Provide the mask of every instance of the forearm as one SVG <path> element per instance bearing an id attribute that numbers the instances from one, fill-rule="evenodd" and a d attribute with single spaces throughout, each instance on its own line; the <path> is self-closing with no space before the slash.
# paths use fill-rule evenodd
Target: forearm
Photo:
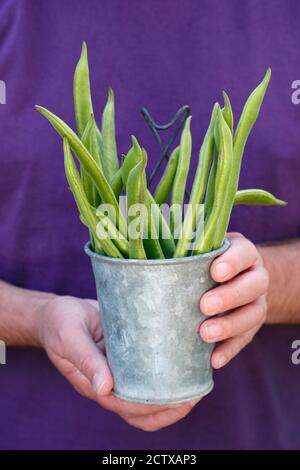
<path id="1" fill-rule="evenodd" d="M 267 323 L 300 323 L 300 300 L 299 293 L 300 255 L 300 239 L 258 247 L 262 256 L 270 277 L 270 285 L 267 300 L 268 304 L 267 319 Z"/>
<path id="2" fill-rule="evenodd" d="M 21 346 L 25 345 L 30 346 L 38 346 L 36 330 L 36 317 L 39 311 L 46 302 L 53 298 L 53 294 L 44 293 L 20 288 L 11 285 L 0 280 L 0 340 L 4 341 L 7 345 Z"/>

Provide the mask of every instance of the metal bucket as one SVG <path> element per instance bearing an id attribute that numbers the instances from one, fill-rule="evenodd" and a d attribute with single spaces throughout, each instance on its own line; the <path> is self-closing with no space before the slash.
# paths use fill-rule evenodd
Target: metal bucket
<path id="1" fill-rule="evenodd" d="M 212 370 L 209 359 L 214 345 L 203 342 L 199 334 L 199 327 L 206 317 L 199 311 L 199 300 L 204 293 L 216 285 L 210 275 L 210 266 L 213 260 L 228 248 L 230 242 L 226 241 L 220 249 L 201 255 L 183 258 L 160 260 L 150 260 L 116 259 L 95 254 L 88 243 L 85 247 L 86 253 L 91 257 L 104 332 L 108 362 L 114 378 L 114 395 L 128 401 L 151 404 L 172 404 L 188 401 L 208 394 L 213 388 Z"/>

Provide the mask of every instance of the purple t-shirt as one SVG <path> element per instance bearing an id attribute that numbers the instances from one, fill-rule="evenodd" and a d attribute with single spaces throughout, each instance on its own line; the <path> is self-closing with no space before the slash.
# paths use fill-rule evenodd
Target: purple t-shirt
<path id="1" fill-rule="evenodd" d="M 299 236 L 300 126 L 300 107 L 291 102 L 292 82 L 300 78 L 299 29 L 300 4 L 296 1 L 205 1 L 153 0 L 149 2 L 113 0 L 66 1 L 2 0 L 0 4 L 0 79 L 6 83 L 6 104 L 0 106 L 1 169 L 0 174 L 0 277 L 19 286 L 81 297 L 95 297 L 94 282 L 89 260 L 81 249 L 89 234 L 79 221 L 77 210 L 65 180 L 61 141 L 46 121 L 34 109 L 34 104 L 44 105 L 74 126 L 72 95 L 72 77 L 83 39 L 88 41 L 94 103 L 97 119 L 105 102 L 107 87 L 112 86 L 115 90 L 117 113 L 116 121 L 119 154 L 130 147 L 130 134 L 134 133 L 148 150 L 150 168 L 159 156 L 159 150 L 138 111 L 145 105 L 159 122 L 167 122 L 181 105 L 188 104 L 192 107 L 193 161 L 194 168 L 213 103 L 221 98 L 222 89 L 228 91 L 237 117 L 248 94 L 261 80 L 268 66 L 272 67 L 273 76 L 258 121 L 246 147 L 240 187 L 263 187 L 288 201 L 287 208 L 242 207 L 234 210 L 230 228 L 242 232 L 254 241 L 281 240 Z M 8 350 L 7 365 L 0 367 L 0 409 L 1 423 L 0 448 L 143 449 L 300 448 L 299 417 L 300 368 L 291 363 L 292 341 L 300 338 L 300 326 L 263 327 L 250 346 L 225 368 L 215 373 L 215 390 L 199 403 L 187 418 L 169 428 L 150 434 L 131 427 L 115 415 L 102 409 L 98 405 L 79 396 L 49 361 L 42 350 L 21 348 Z"/>

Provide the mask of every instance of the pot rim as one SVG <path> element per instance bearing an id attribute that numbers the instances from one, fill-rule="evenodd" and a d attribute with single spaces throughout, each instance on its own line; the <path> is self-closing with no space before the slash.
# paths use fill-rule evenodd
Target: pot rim
<path id="1" fill-rule="evenodd" d="M 149 266 L 158 265 L 175 265 L 189 263 L 198 261 L 204 259 L 214 259 L 218 256 L 222 254 L 228 249 L 231 244 L 229 240 L 226 238 L 222 246 L 217 249 L 207 253 L 179 258 L 155 259 L 137 259 L 117 258 L 113 258 L 108 256 L 104 256 L 96 253 L 90 247 L 91 243 L 90 241 L 85 244 L 84 249 L 85 253 L 90 257 L 95 259 L 103 263 L 122 265 L 124 264 L 131 265 Z"/>

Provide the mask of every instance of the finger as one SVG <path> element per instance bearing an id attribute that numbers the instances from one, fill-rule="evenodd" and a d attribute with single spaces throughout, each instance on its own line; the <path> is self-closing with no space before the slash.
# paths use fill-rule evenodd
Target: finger
<path id="1" fill-rule="evenodd" d="M 125 420 L 131 425 L 148 432 L 153 432 L 163 428 L 171 425 L 182 419 L 189 414 L 193 407 L 198 403 L 200 399 L 198 399 L 188 403 L 182 404 L 178 407 L 168 409 L 164 411 L 156 413 L 143 417 L 131 418 Z"/>
<path id="2" fill-rule="evenodd" d="M 263 323 L 266 317 L 266 304 L 265 297 L 263 296 L 248 305 L 235 309 L 233 312 L 221 317 L 217 317 L 204 321 L 200 328 L 200 334 L 204 341 L 209 343 L 224 340 L 244 333 L 252 329 L 257 325 Z"/>
<path id="3" fill-rule="evenodd" d="M 91 385 L 90 381 L 77 369 L 74 368 L 74 372 L 70 375 L 67 377 L 69 381 L 77 392 L 86 398 L 97 401 L 97 396 L 94 390 Z"/>
<path id="4" fill-rule="evenodd" d="M 86 301 L 95 308 L 99 311 L 99 304 L 97 300 L 91 299 L 85 299 L 85 301 Z"/>
<path id="5" fill-rule="evenodd" d="M 235 278 L 227 283 L 221 285 L 203 295 L 200 301 L 200 309 L 206 316 L 215 315 L 230 310 L 249 303 L 266 293 L 269 281 L 267 270 L 262 266 L 251 268 L 251 269 L 239 275 Z"/>
<path id="6" fill-rule="evenodd" d="M 99 306 L 98 301 L 90 299 L 85 299 L 84 301 L 89 307 L 89 316 L 85 317 L 85 321 L 88 327 L 88 329 L 96 343 L 98 343 L 102 338 L 103 340 L 103 333 L 102 326 L 100 321 Z"/>
<path id="7" fill-rule="evenodd" d="M 97 346 L 100 351 L 102 352 L 105 357 L 107 357 L 106 355 L 105 342 L 104 338 L 103 338 L 98 341 L 96 341 Z"/>
<path id="8" fill-rule="evenodd" d="M 225 282 L 234 277 L 241 272 L 253 266 L 258 259 L 259 255 L 257 250 L 254 244 L 239 233 L 228 234 L 231 245 L 227 251 L 214 260 L 211 266 L 211 274 L 213 279 L 217 282 Z"/>
<path id="9" fill-rule="evenodd" d="M 111 392 L 113 385 L 113 379 L 106 359 L 103 353 L 97 347 L 87 331 L 80 329 L 77 331 L 72 330 L 72 335 L 64 338 L 64 344 L 65 358 L 69 360 L 89 381 L 95 393 L 99 396 L 108 394 Z"/>
<path id="10" fill-rule="evenodd" d="M 167 405 L 153 405 L 136 403 L 123 400 L 111 394 L 111 395 L 99 397 L 98 402 L 101 406 L 108 410 L 118 414 L 124 418 L 128 419 L 133 418 L 145 416 L 158 412 L 164 411 L 170 407 Z"/>
<path id="11" fill-rule="evenodd" d="M 88 379 L 76 368 L 74 366 L 71 362 L 58 356 L 52 355 L 48 355 L 60 373 L 69 381 L 76 391 L 86 398 L 90 399 L 95 400 L 96 398 L 95 394 Z"/>
<path id="12" fill-rule="evenodd" d="M 66 377 L 73 386 L 76 391 L 83 396 L 91 400 L 97 400 L 97 396 L 91 385 L 90 381 L 77 369 L 74 367 L 72 372 L 68 374 L 65 375 Z"/>
<path id="13" fill-rule="evenodd" d="M 233 358 L 247 345 L 251 342 L 253 338 L 256 333 L 260 328 L 263 325 L 261 324 L 244 334 L 243 334 L 227 340 L 221 343 L 213 352 L 211 359 L 211 363 L 213 368 L 218 369 L 226 365 Z"/>

